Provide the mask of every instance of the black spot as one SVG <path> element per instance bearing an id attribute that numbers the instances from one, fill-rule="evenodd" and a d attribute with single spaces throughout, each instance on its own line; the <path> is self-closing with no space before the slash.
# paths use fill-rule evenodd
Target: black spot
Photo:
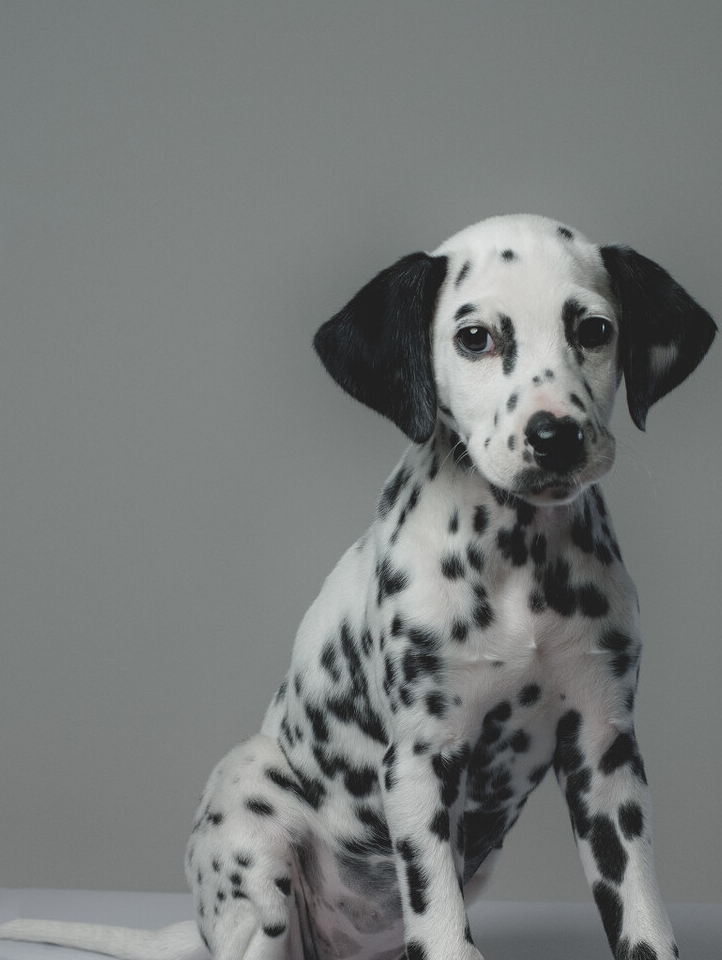
<path id="1" fill-rule="evenodd" d="M 582 400 L 574 392 L 569 395 L 570 402 L 576 407 L 582 411 L 586 413 L 586 407 Z"/>
<path id="2" fill-rule="evenodd" d="M 342 722 L 356 725 L 370 738 L 383 744 L 387 742 L 386 730 L 380 717 L 368 705 L 347 697 L 334 697 L 328 699 L 326 705 L 328 710 Z"/>
<path id="3" fill-rule="evenodd" d="M 406 960 L 427 960 L 427 952 L 423 945 L 417 941 L 410 941 L 405 947 Z"/>
<path id="4" fill-rule="evenodd" d="M 262 926 L 264 927 L 262 929 L 264 934 L 270 938 L 277 938 L 285 932 L 286 928 L 286 924 L 277 924 L 275 925 Z"/>
<path id="5" fill-rule="evenodd" d="M 596 881 L 593 886 L 592 891 L 612 952 L 616 955 L 617 947 L 621 933 L 623 920 L 623 902 L 615 890 L 608 884 L 602 881 Z"/>
<path id="6" fill-rule="evenodd" d="M 511 529 L 499 529 L 497 536 L 497 543 L 501 554 L 515 566 L 522 566 L 527 563 L 528 553 L 524 530 L 521 525 L 517 524 Z"/>
<path id="7" fill-rule="evenodd" d="M 221 865 L 219 860 L 217 859 L 213 859 L 212 864 L 212 868 L 214 872 L 219 873 Z M 248 806 L 248 804 L 245 805 Z"/>
<path id="8" fill-rule="evenodd" d="M 458 274 L 455 280 L 455 287 L 459 287 L 465 278 L 468 274 L 472 266 L 471 261 L 467 260 L 463 265 Z"/>
<path id="9" fill-rule="evenodd" d="M 217 812 L 207 814 L 207 820 L 214 825 L 217 826 L 223 823 L 224 819 L 224 814 Z"/>
<path id="10" fill-rule="evenodd" d="M 357 808 L 355 812 L 359 821 L 370 830 L 371 836 L 367 848 L 369 852 L 392 854 L 392 844 L 387 824 L 385 820 L 376 810 L 368 806 L 364 805 Z"/>
<path id="11" fill-rule="evenodd" d="M 293 794 L 299 799 L 307 803 L 315 809 L 319 807 L 325 796 L 326 790 L 320 781 L 306 776 L 294 769 L 296 780 L 289 777 L 281 771 L 270 767 L 265 772 L 267 777 L 279 788 Z"/>
<path id="12" fill-rule="evenodd" d="M 539 685 L 534 683 L 525 686 L 521 691 L 519 697 L 519 703 L 523 706 L 531 706 L 539 701 L 541 694 L 541 689 Z"/>
<path id="13" fill-rule="evenodd" d="M 411 908 L 417 914 L 424 913 L 427 907 L 426 882 L 419 861 L 418 851 L 410 839 L 402 839 L 397 842 L 396 847 L 397 851 L 405 863 L 407 884 Z"/>
<path id="14" fill-rule="evenodd" d="M 583 767 L 567 776 L 565 794 L 573 830 L 579 838 L 584 839 L 588 836 L 591 826 L 591 822 L 589 818 L 587 804 L 584 794 L 588 793 L 592 783 L 592 770 L 588 767 Z"/>
<path id="15" fill-rule="evenodd" d="M 382 519 L 388 515 L 395 505 L 401 491 L 410 479 L 411 473 L 402 465 L 385 485 L 380 500 L 378 509 L 379 517 Z"/>
<path id="16" fill-rule="evenodd" d="M 604 878 L 620 884 L 623 880 L 628 858 L 615 827 L 610 818 L 599 813 L 592 819 L 590 839 L 592 852 L 600 872 Z"/>
<path id="17" fill-rule="evenodd" d="M 516 753 L 524 753 L 529 749 L 530 743 L 530 736 L 523 730 L 518 730 L 511 736 L 510 743 L 512 750 Z"/>
<path id="18" fill-rule="evenodd" d="M 341 678 L 341 673 L 338 667 L 336 651 L 333 641 L 329 641 L 324 645 L 320 660 L 322 666 L 336 683 L 340 682 Z"/>
<path id="19" fill-rule="evenodd" d="M 344 775 L 344 783 L 348 791 L 354 796 L 359 797 L 368 795 L 373 789 L 377 782 L 377 774 L 375 769 L 370 767 L 363 768 L 349 768 Z"/>
<path id="20" fill-rule="evenodd" d="M 453 621 L 451 631 L 451 638 L 457 642 L 462 642 L 467 639 L 469 631 L 468 625 L 462 621 L 457 619 Z"/>
<path id="21" fill-rule="evenodd" d="M 625 838 L 631 840 L 641 835 L 644 827 L 644 819 L 642 810 L 639 805 L 631 801 L 620 805 L 618 812 L 619 823 Z"/>
<path id="22" fill-rule="evenodd" d="M 234 858 L 237 865 L 241 867 L 250 867 L 253 863 L 253 857 L 249 854 L 236 854 Z"/>
<path id="23" fill-rule="evenodd" d="M 509 450 L 512 451 L 515 449 L 516 443 L 516 438 L 513 434 L 508 437 L 507 444 Z"/>
<path id="24" fill-rule="evenodd" d="M 514 370 L 518 354 L 518 350 L 513 322 L 507 315 L 501 315 L 499 321 L 500 325 L 499 340 L 497 346 L 502 359 L 502 370 L 505 375 L 510 375 Z"/>
<path id="25" fill-rule="evenodd" d="M 513 250 L 509 249 L 506 249 L 501 252 L 501 256 L 504 261 L 510 262 L 515 260 L 517 256 Z"/>
<path id="26" fill-rule="evenodd" d="M 449 532 L 453 534 L 457 532 L 459 528 L 459 513 L 456 508 L 452 513 L 449 520 L 448 527 Z"/>
<path id="27" fill-rule="evenodd" d="M 592 618 L 597 618 L 605 616 L 608 612 L 609 608 L 609 603 L 607 599 L 595 585 L 588 583 L 578 587 L 577 595 L 581 613 L 586 616 Z"/>
<path id="28" fill-rule="evenodd" d="M 292 882 L 290 877 L 283 877 L 281 878 L 277 878 L 274 882 L 277 888 L 286 896 L 290 895 L 292 887 Z"/>
<path id="29" fill-rule="evenodd" d="M 570 298 L 565 301 L 562 311 L 562 317 L 565 333 L 566 341 L 573 351 L 576 359 L 579 364 L 584 363 L 584 353 L 579 344 L 576 333 L 576 320 L 584 313 L 584 309 L 575 298 Z"/>
<path id="30" fill-rule="evenodd" d="M 561 717 L 558 723 L 556 733 L 556 746 L 554 756 L 554 766 L 556 771 L 568 774 L 579 768 L 583 762 L 583 756 L 578 743 L 582 720 L 581 714 L 575 710 L 570 710 Z"/>
<path id="31" fill-rule="evenodd" d="M 430 824 L 430 829 L 441 841 L 448 841 L 450 837 L 450 822 L 448 809 L 445 808 L 438 811 L 434 816 Z"/>
<path id="32" fill-rule="evenodd" d="M 449 553 L 441 557 L 441 571 L 444 577 L 451 580 L 463 578 L 464 574 L 464 565 L 461 557 L 455 553 Z"/>
<path id="33" fill-rule="evenodd" d="M 484 587 L 479 584 L 474 589 L 475 598 L 472 612 L 472 616 L 475 624 L 479 627 L 483 629 L 487 628 L 494 620 L 494 614 L 488 600 L 488 596 Z"/>
<path id="34" fill-rule="evenodd" d="M 460 306 L 457 310 L 455 314 L 454 319 L 456 321 L 460 320 L 472 313 L 477 309 L 475 304 L 471 303 L 467 303 Z"/>
<path id="35" fill-rule="evenodd" d="M 378 586 L 377 603 L 380 607 L 385 598 L 392 596 L 401 591 L 408 585 L 409 581 L 408 575 L 400 571 L 393 568 L 388 557 L 385 557 L 377 566 L 376 573 L 378 580 Z"/>
<path id="36" fill-rule="evenodd" d="M 517 393 L 512 393 L 507 401 L 506 408 L 509 413 L 513 412 L 517 405 L 519 397 Z"/>
<path id="37" fill-rule="evenodd" d="M 331 753 L 318 743 L 312 745 L 312 753 L 323 775 L 332 780 L 340 771 L 343 771 L 348 768 L 344 759 L 336 755 Z"/>
<path id="38" fill-rule="evenodd" d="M 557 233 L 562 237 L 567 240 L 572 240 L 574 235 L 571 230 L 564 226 L 561 225 L 557 227 Z"/>
<path id="39" fill-rule="evenodd" d="M 434 716 L 443 717 L 448 710 L 448 706 L 446 698 L 442 692 L 438 691 L 434 691 L 426 695 L 425 701 L 428 713 Z"/>
<path id="40" fill-rule="evenodd" d="M 646 778 L 642 760 L 637 748 L 636 741 L 630 733 L 620 733 L 602 757 L 598 768 L 605 774 L 609 775 L 628 764 L 639 779 L 646 784 Z"/>
<path id="41" fill-rule="evenodd" d="M 466 552 L 467 561 L 474 571 L 479 572 L 483 569 L 484 561 L 484 555 L 480 548 L 473 543 L 469 543 Z"/>
<path id="42" fill-rule="evenodd" d="M 311 723 L 314 736 L 318 741 L 326 742 L 329 738 L 329 732 L 324 713 L 317 707 L 307 702 L 304 706 L 306 715 Z"/>
<path id="43" fill-rule="evenodd" d="M 259 816 L 271 816 L 275 815 L 275 810 L 273 806 L 262 798 L 258 797 L 250 797 L 246 799 L 244 806 L 250 811 Z"/>
<path id="44" fill-rule="evenodd" d="M 464 744 L 456 752 L 446 756 L 439 754 L 434 755 L 431 762 L 433 771 L 440 781 L 441 801 L 445 808 L 451 807 L 458 797 L 461 775 L 468 762 L 470 753 L 468 745 Z"/>
<path id="45" fill-rule="evenodd" d="M 547 566 L 544 572 L 543 581 L 544 598 L 548 606 L 563 616 L 570 616 L 576 611 L 577 603 L 575 592 L 569 581 L 571 571 L 569 563 L 562 559 L 557 559 L 554 563 Z"/>

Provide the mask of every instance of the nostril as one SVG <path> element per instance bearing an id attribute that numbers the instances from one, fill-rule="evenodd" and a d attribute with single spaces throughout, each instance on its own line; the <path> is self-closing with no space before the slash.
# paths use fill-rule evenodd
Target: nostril
<path id="1" fill-rule="evenodd" d="M 580 465 L 585 460 L 584 445 L 584 435 L 581 425 L 573 418 L 568 416 L 559 418 L 549 412 L 541 411 L 531 417 L 524 432 L 526 440 L 533 450 L 535 459 L 538 465 L 551 472 L 564 473 Z"/>

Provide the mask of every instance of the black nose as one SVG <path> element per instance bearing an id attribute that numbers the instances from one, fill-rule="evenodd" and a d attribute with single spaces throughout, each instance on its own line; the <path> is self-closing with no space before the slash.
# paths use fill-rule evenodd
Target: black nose
<path id="1" fill-rule="evenodd" d="M 570 416 L 559 418 L 548 412 L 541 411 L 533 415 L 528 422 L 525 433 L 526 439 L 533 450 L 534 458 L 537 464 L 547 471 L 558 474 L 564 474 L 581 465 L 586 458 L 583 432 L 579 423 Z"/>

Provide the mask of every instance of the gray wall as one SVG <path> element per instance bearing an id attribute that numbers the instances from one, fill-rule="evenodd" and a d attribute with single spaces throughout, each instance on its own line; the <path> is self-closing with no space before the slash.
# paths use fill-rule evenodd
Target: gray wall
<path id="1" fill-rule="evenodd" d="M 0 6 L 0 224 L 2 303 L 0 366 L 0 810 L 0 884 L 183 890 L 182 853 L 197 797 L 215 759 L 258 727 L 267 701 L 285 669 L 297 623 L 341 551 L 368 525 L 380 485 L 402 452 L 404 440 L 393 427 L 344 397 L 326 377 L 310 349 L 311 333 L 374 272 L 410 250 L 431 247 L 468 222 L 502 212 L 539 212 L 564 219 L 598 241 L 626 241 L 663 264 L 718 317 L 722 316 L 720 280 L 720 5 L 716 2 L 360 2 L 272 0 L 257 3 L 4 0 Z M 640 589 L 647 638 L 638 723 L 655 802 L 658 867 L 668 900 L 716 900 L 722 887 L 719 624 L 722 620 L 718 478 L 722 472 L 719 385 L 722 355 L 718 345 L 696 376 L 651 412 L 647 435 L 636 434 L 618 404 L 619 462 L 607 486 L 626 558 Z M 587 899 L 562 802 L 552 781 L 534 797 L 512 838 L 490 897 Z"/>

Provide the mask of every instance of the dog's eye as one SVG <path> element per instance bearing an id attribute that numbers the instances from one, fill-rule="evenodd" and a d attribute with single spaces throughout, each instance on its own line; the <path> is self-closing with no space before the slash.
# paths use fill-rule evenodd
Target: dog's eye
<path id="1" fill-rule="evenodd" d="M 468 326 L 461 329 L 457 332 L 456 337 L 457 342 L 465 352 L 478 355 L 490 352 L 493 349 L 494 343 L 488 330 L 480 326 Z"/>
<path id="2" fill-rule="evenodd" d="M 613 334 L 613 326 L 610 320 L 606 318 L 597 316 L 591 316 L 583 319 L 580 323 L 577 329 L 577 340 L 582 348 L 593 348 L 603 346 L 607 344 L 611 341 Z"/>

